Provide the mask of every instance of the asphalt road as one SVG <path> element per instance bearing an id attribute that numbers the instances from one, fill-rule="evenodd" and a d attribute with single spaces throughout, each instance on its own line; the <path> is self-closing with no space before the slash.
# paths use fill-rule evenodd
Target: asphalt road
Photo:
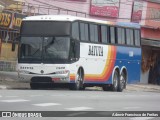
<path id="1" fill-rule="evenodd" d="M 160 98 L 160 93 L 152 92 L 138 92 L 134 91 L 114 92 L 107 92 L 99 90 L 74 91 L 62 89 L 50 90 L 41 90 L 20 89 L 16 90 L 0 90 L 0 111 L 160 111 L 160 104 L 159 106 Z M 123 118 L 123 120 L 150 120 L 155 119 L 159 119 L 155 117 L 144 118 L 144 117 L 139 118 L 135 117 L 130 117 L 132 118 Z M 116 118 L 108 118 L 106 119 L 111 119 L 116 120 L 121 118 L 114 117 Z M 81 118 L 75 118 L 74 120 L 79 119 L 83 119 Z M 66 119 L 71 120 L 68 118 L 63 118 Z M 86 119 L 91 119 L 90 117 Z M 94 119 L 99 119 L 95 117 Z M 45 118 L 48 119 L 52 119 L 50 118 Z M 101 118 L 101 119 L 105 119 L 106 118 Z M 59 119 L 61 118 L 57 118 L 55 119 Z"/>

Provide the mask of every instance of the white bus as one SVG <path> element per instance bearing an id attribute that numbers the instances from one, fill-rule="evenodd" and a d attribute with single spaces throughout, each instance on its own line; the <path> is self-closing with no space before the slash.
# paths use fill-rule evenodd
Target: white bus
<path id="1" fill-rule="evenodd" d="M 36 16 L 26 17 L 22 22 L 19 40 L 18 61 L 17 67 L 19 79 L 22 81 L 30 83 L 31 89 L 37 89 L 46 85 L 68 85 L 70 89 L 75 90 L 85 89 L 85 87 L 90 86 L 101 86 L 105 90 L 121 91 L 125 88 L 127 83 L 139 82 L 140 78 L 141 53 L 140 40 L 140 27 L 138 24 L 130 23 L 117 23 L 108 21 L 104 21 L 86 18 L 82 18 L 78 17 L 61 15 L 45 15 L 41 16 Z"/>

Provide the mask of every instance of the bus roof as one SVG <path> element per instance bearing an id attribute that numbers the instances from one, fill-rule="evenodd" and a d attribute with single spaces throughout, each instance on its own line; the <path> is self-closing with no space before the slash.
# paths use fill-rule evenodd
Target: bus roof
<path id="1" fill-rule="evenodd" d="M 67 15 L 37 15 L 39 16 L 34 16 L 26 17 L 22 20 L 25 21 L 71 21 L 71 22 L 79 20 L 81 21 L 92 22 L 102 24 L 104 24 L 118 26 L 124 27 L 135 28 L 140 29 L 140 25 L 138 23 L 124 22 L 119 22 L 107 21 L 94 19 L 88 18 L 79 17 L 75 16 Z"/>

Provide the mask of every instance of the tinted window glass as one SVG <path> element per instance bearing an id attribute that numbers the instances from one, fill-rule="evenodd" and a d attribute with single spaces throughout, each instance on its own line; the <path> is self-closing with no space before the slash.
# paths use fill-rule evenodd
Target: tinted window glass
<path id="1" fill-rule="evenodd" d="M 21 43 L 19 53 L 19 62 L 36 63 L 63 63 L 67 61 L 69 57 L 70 47 L 70 38 L 68 37 L 21 37 Z"/>
<path id="2" fill-rule="evenodd" d="M 110 37 L 111 43 L 115 43 L 115 27 L 110 27 Z"/>
<path id="3" fill-rule="evenodd" d="M 22 24 L 21 31 L 21 35 L 26 35 L 41 36 L 55 36 L 70 35 L 70 22 L 51 21 L 23 21 Z"/>
<path id="4" fill-rule="evenodd" d="M 94 30 L 95 34 L 95 41 L 98 42 L 98 26 L 96 24 L 94 28 L 96 29 L 94 29 L 95 31 Z"/>
<path id="5" fill-rule="evenodd" d="M 122 44 L 122 33 L 121 28 L 117 28 L 117 34 L 118 44 Z"/>
<path id="6" fill-rule="evenodd" d="M 89 35 L 88 28 L 88 24 L 85 24 L 85 37 L 86 39 L 84 40 L 89 41 Z"/>
<path id="7" fill-rule="evenodd" d="M 126 29 L 126 41 L 127 45 L 130 45 L 131 44 L 130 35 L 130 30 L 128 29 Z"/>
<path id="8" fill-rule="evenodd" d="M 140 31 L 138 30 L 134 30 L 135 41 L 135 45 L 138 46 L 140 46 Z"/>
<path id="9" fill-rule="evenodd" d="M 94 25 L 91 25 L 90 23 L 90 41 L 94 41 Z"/>
<path id="10" fill-rule="evenodd" d="M 118 44 L 125 44 L 125 32 L 124 28 L 117 28 L 117 34 Z"/>
<path id="11" fill-rule="evenodd" d="M 126 39 L 125 36 L 125 29 L 123 28 L 121 28 L 121 32 L 122 34 L 121 38 L 122 38 L 121 44 L 125 44 L 126 43 L 125 40 Z"/>
<path id="12" fill-rule="evenodd" d="M 78 22 L 76 22 L 72 24 L 72 35 L 73 39 L 79 40 L 79 26 Z"/>
<path id="13" fill-rule="evenodd" d="M 133 33 L 133 29 L 126 29 L 126 35 L 127 45 L 134 45 L 134 38 Z"/>
<path id="14" fill-rule="evenodd" d="M 90 41 L 97 42 L 98 42 L 98 26 L 96 25 L 90 24 Z"/>
<path id="15" fill-rule="evenodd" d="M 130 29 L 130 38 L 131 42 L 130 45 L 134 45 L 134 38 L 133 33 L 133 29 Z"/>
<path id="16" fill-rule="evenodd" d="M 88 37 L 88 24 L 82 23 L 80 23 L 80 32 L 81 40 L 88 41 L 89 40 Z"/>
<path id="17" fill-rule="evenodd" d="M 85 27 L 84 23 L 80 23 L 80 36 L 81 40 L 85 40 Z"/>
<path id="18" fill-rule="evenodd" d="M 108 43 L 108 27 L 106 26 L 101 26 L 101 35 L 102 43 Z"/>

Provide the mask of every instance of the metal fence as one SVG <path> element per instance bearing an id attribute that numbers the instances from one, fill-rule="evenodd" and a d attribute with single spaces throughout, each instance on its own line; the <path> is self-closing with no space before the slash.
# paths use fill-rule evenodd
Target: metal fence
<path id="1" fill-rule="evenodd" d="M 16 66 L 17 62 L 15 61 L 0 61 L 0 71 L 16 71 Z"/>
<path id="2" fill-rule="evenodd" d="M 64 8 L 56 7 L 58 6 L 49 5 L 37 4 L 27 3 L 23 3 L 22 6 L 22 13 L 25 14 L 30 15 L 28 16 L 33 15 L 31 16 L 36 15 L 49 14 L 47 15 L 52 14 L 58 14 L 56 15 L 60 14 L 63 14 L 76 16 L 87 17 L 87 13 L 78 11 L 70 10 Z"/>

